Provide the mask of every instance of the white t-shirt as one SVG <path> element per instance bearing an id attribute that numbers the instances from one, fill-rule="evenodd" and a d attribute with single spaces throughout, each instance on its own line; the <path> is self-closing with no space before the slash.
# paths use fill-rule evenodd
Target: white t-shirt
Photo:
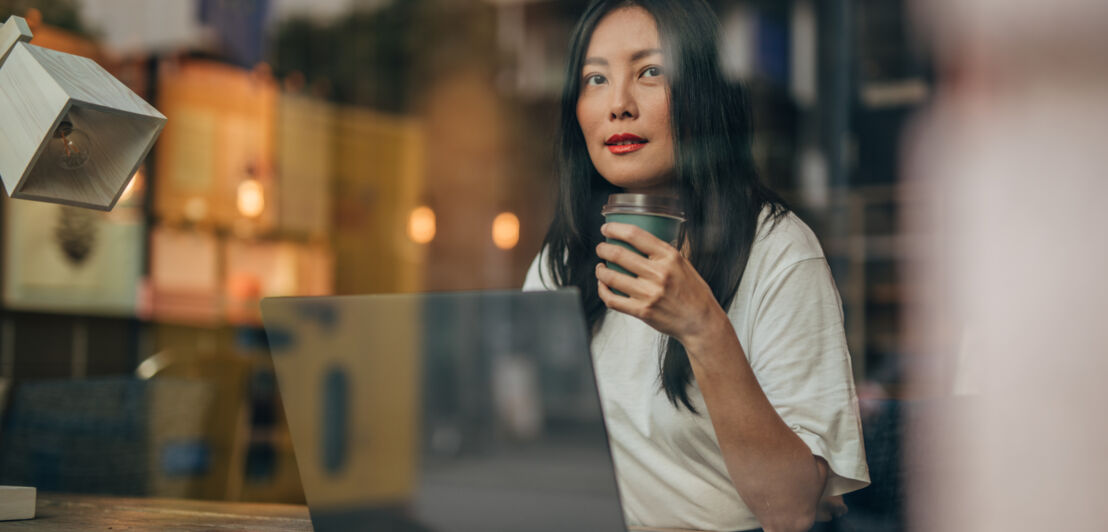
<path id="1" fill-rule="evenodd" d="M 863 488 L 869 482 L 851 365 L 844 332 L 841 302 L 817 238 L 801 220 L 790 212 L 775 225 L 760 222 L 745 272 L 728 314 L 749 362 L 767 398 L 788 426 L 829 466 L 826 494 L 835 495 Z M 675 409 L 660 387 L 659 370 L 664 336 L 636 318 L 609 309 L 591 344 L 594 368 L 612 451 L 623 508 L 628 525 L 720 531 L 745 530 L 761 526 L 731 483 L 705 403 L 694 380 L 688 396 L 701 415 Z M 553 280 L 541 252 L 527 274 L 524 290 L 554 289 Z"/>

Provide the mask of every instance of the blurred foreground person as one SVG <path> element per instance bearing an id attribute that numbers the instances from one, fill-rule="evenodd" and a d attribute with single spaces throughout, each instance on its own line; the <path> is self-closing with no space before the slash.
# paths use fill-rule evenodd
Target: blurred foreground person
<path id="1" fill-rule="evenodd" d="M 960 395 L 916 422 L 910 440 L 934 442 L 909 449 L 912 461 L 932 465 L 911 481 L 910 520 L 913 530 L 960 530 L 977 531 L 1104 530 L 1108 522 L 1108 459 L 1108 427 L 1101 421 L 1108 394 L 1103 377 L 1108 374 L 1108 213 L 1103 203 L 1108 199 L 1108 60 L 1108 3 L 1097 0 L 1064 0 L 1057 2 L 981 0 L 918 1 L 915 6 L 937 50 L 941 76 L 934 108 L 917 123 L 905 169 L 912 179 L 908 194 L 929 199 L 909 220 L 912 232 L 923 236 L 916 256 L 925 257 L 914 279 L 923 305 L 910 323 L 920 362 L 912 375 L 918 393 L 934 399 Z M 941 442 L 934 439 L 938 427 L 944 428 Z"/>

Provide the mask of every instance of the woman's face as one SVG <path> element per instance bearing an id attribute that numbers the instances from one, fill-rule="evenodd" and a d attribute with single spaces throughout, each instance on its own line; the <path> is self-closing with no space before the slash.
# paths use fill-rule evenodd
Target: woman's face
<path id="1" fill-rule="evenodd" d="M 628 7 L 615 10 L 603 17 L 591 36 L 581 74 L 581 89 L 578 97 L 576 112 L 591 160 L 598 171 L 607 181 L 630 192 L 669 192 L 674 178 L 674 152 L 670 121 L 669 93 L 660 41 L 655 21 L 649 13 L 640 7 Z"/>

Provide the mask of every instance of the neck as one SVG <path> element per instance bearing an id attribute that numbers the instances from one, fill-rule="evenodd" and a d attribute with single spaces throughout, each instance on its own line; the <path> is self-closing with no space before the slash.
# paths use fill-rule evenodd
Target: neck
<path id="1" fill-rule="evenodd" d="M 632 187 L 624 188 L 623 191 L 627 193 L 645 194 L 658 196 L 677 197 L 679 196 L 676 187 L 671 184 L 662 184 L 664 185 L 659 185 L 644 187 Z"/>

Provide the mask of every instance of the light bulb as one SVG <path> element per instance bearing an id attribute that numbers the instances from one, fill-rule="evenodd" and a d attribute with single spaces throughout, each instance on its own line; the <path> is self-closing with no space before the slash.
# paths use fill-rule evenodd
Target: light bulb
<path id="1" fill-rule="evenodd" d="M 237 192 L 237 206 L 239 211 L 243 216 L 251 218 L 259 216 L 265 209 L 264 189 L 261 183 L 255 179 L 248 179 L 240 183 Z"/>
<path id="2" fill-rule="evenodd" d="M 494 220 L 492 228 L 492 239 L 497 247 L 504 250 L 512 249 L 517 244 L 519 239 L 520 223 L 518 218 L 514 213 L 508 212 L 502 212 Z"/>
<path id="3" fill-rule="evenodd" d="M 436 232 L 436 222 L 434 210 L 427 206 L 419 206 L 410 213 L 408 225 L 408 235 L 411 240 L 419 244 L 426 244 L 432 241 Z"/>
<path id="4" fill-rule="evenodd" d="M 79 168 L 85 164 L 89 158 L 91 144 L 88 136 L 82 131 L 73 127 L 72 123 L 67 120 L 63 120 L 53 134 L 53 139 L 48 146 L 49 157 L 62 169 L 71 170 Z"/>

